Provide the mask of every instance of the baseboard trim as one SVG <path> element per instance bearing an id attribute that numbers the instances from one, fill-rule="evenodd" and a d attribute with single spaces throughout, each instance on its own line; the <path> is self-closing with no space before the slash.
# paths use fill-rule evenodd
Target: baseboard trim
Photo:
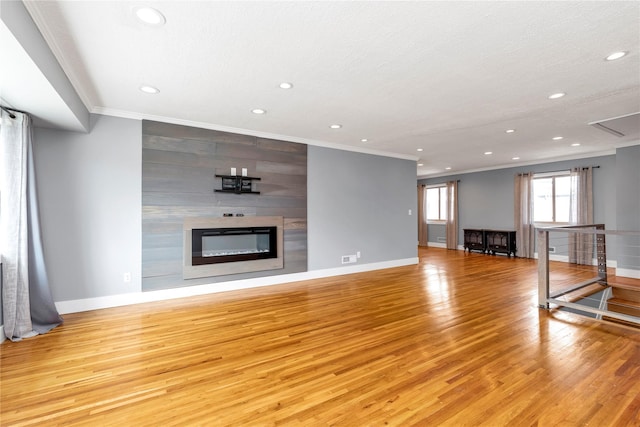
<path id="1" fill-rule="evenodd" d="M 2 325 L 0 325 L 0 343 L 4 342 L 6 340 L 6 336 L 4 330 L 4 326 Z"/>
<path id="2" fill-rule="evenodd" d="M 637 279 L 640 279 L 640 270 L 629 269 L 621 268 L 617 268 L 616 271 L 616 275 L 618 276 Z"/>
<path id="3" fill-rule="evenodd" d="M 552 261 L 556 261 L 560 262 L 569 263 L 569 257 L 566 255 L 561 255 L 549 254 L 549 260 Z"/>
<path id="4" fill-rule="evenodd" d="M 431 241 L 427 242 L 427 244 L 428 247 L 433 247 L 447 249 L 447 247 L 446 243 L 438 242 L 432 242 Z M 463 245 L 457 245 L 457 250 L 461 250 L 463 251 L 465 250 Z"/>
<path id="5" fill-rule="evenodd" d="M 61 301 L 55 303 L 57 309 L 60 314 L 66 314 L 108 308 L 181 298 L 229 291 L 284 284 L 294 282 L 342 275 L 417 264 L 419 261 L 418 257 L 357 265 L 309 271 L 305 272 L 233 281 L 154 291 L 122 294 L 74 300 Z"/>

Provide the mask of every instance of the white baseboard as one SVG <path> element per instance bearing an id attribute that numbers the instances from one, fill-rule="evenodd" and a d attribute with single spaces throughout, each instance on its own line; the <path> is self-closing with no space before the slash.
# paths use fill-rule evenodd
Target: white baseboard
<path id="1" fill-rule="evenodd" d="M 427 242 L 427 244 L 428 247 L 434 247 L 447 249 L 447 247 L 446 243 L 438 242 L 432 242 L 431 241 Z M 457 245 L 457 250 L 461 250 L 463 251 L 465 250 L 463 245 Z"/>
<path id="2" fill-rule="evenodd" d="M 569 257 L 566 255 L 557 255 L 550 253 L 549 256 L 549 260 L 552 261 L 566 262 L 567 264 L 569 261 Z M 536 252 L 534 252 L 533 259 L 539 259 L 539 254 Z"/>
<path id="3" fill-rule="evenodd" d="M 0 325 L 0 343 L 4 342 L 6 340 L 6 336 L 4 330 L 4 326 L 2 325 Z"/>
<path id="4" fill-rule="evenodd" d="M 376 270 L 409 265 L 417 264 L 420 260 L 416 257 L 382 262 L 365 264 L 310 271 L 305 272 L 232 281 L 146 292 L 132 293 L 57 302 L 55 304 L 59 314 L 65 314 L 100 309 L 180 298 L 236 290 L 275 285 L 314 279 Z"/>
<path id="5" fill-rule="evenodd" d="M 566 255 L 559 255 L 549 254 L 549 260 L 551 261 L 555 261 L 568 263 L 569 261 L 569 257 Z"/>
<path id="6" fill-rule="evenodd" d="M 617 268 L 616 271 L 616 276 L 618 276 L 630 278 L 640 279 L 640 270 L 629 269 L 621 268 Z"/>

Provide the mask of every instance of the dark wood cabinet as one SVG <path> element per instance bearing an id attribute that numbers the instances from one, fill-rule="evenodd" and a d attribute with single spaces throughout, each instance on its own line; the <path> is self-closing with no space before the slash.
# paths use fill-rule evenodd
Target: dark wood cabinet
<path id="1" fill-rule="evenodd" d="M 485 230 L 485 235 L 486 251 L 495 255 L 497 253 L 503 253 L 510 257 L 512 254 L 515 258 L 516 250 L 516 231 L 490 230 Z"/>
<path id="2" fill-rule="evenodd" d="M 512 254 L 515 258 L 516 252 L 516 232 L 511 230 L 466 229 L 465 229 L 464 230 L 464 249 L 469 251 L 476 250 L 490 254 L 503 253 L 510 257 Z"/>
<path id="3" fill-rule="evenodd" d="M 464 229 L 464 249 L 469 251 L 476 250 L 480 251 L 484 253 L 486 249 L 485 246 L 484 230 L 480 229 Z"/>

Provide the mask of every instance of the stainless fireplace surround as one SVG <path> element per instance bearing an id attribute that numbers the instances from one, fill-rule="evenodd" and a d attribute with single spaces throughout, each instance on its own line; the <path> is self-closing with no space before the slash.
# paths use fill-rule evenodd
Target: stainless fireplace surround
<path id="1" fill-rule="evenodd" d="M 283 255 L 283 216 L 246 216 L 241 217 L 185 218 L 183 228 L 183 279 L 190 279 L 278 269 L 284 268 Z M 193 236 L 199 236 L 211 234 L 220 237 L 220 230 L 225 230 L 239 229 L 265 229 L 271 227 L 276 227 L 276 235 L 275 242 L 270 242 L 276 244 L 276 257 L 257 259 L 238 260 L 239 256 L 229 257 L 229 263 L 211 259 L 212 263 L 200 263 L 206 257 L 201 253 L 194 258 Z M 201 246 L 200 242 L 196 242 L 196 247 Z M 201 230 L 211 230 L 210 234 Z M 234 237 L 238 233 L 231 233 Z M 205 249 L 201 247 L 200 252 Z"/>

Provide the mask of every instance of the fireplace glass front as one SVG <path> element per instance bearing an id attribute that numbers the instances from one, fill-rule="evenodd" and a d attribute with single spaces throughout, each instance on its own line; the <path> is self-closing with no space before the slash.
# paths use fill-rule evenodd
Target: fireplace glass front
<path id="1" fill-rule="evenodd" d="M 192 229 L 192 265 L 212 264 L 273 258 L 277 258 L 277 227 L 238 227 L 234 228 L 224 228 Z"/>

